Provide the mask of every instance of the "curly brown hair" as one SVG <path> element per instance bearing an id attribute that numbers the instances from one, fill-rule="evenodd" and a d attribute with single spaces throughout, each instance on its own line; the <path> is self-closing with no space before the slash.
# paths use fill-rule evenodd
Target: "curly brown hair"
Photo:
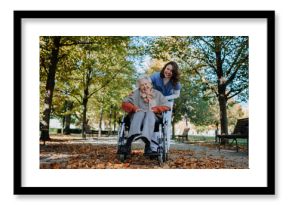
<path id="1" fill-rule="evenodd" d="M 171 79 L 173 83 L 174 87 L 180 80 L 180 78 L 179 67 L 177 63 L 173 61 L 169 61 L 171 62 L 166 63 L 162 69 L 160 73 L 161 78 L 165 78 L 164 71 L 167 66 L 170 65 L 173 67 L 172 71 L 172 75 Z"/>

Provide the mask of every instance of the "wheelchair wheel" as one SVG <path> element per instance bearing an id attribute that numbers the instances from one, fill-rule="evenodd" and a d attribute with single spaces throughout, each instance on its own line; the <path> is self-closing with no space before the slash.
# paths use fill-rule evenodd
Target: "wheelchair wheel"
<path id="1" fill-rule="evenodd" d="M 125 124 L 122 118 L 122 122 L 120 127 L 118 131 L 118 135 L 117 152 L 117 157 L 119 161 L 124 162 L 126 158 L 125 152 L 126 150 L 124 149 L 125 137 Z"/>

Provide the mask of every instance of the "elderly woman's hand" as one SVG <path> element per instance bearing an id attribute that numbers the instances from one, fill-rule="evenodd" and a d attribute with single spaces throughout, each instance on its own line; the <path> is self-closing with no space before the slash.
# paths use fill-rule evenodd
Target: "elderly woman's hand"
<path id="1" fill-rule="evenodd" d="M 139 112 L 144 111 L 142 109 L 138 108 L 134 111 L 137 112 Z"/>
<path id="2" fill-rule="evenodd" d="M 159 113 L 170 110 L 170 107 L 166 106 L 156 106 L 151 108 L 152 112 L 157 113 Z"/>
<path id="3" fill-rule="evenodd" d="M 139 112 L 141 109 L 140 108 L 136 106 L 131 103 L 127 102 L 123 102 L 122 105 L 122 109 L 125 111 L 129 113 L 132 112 Z"/>

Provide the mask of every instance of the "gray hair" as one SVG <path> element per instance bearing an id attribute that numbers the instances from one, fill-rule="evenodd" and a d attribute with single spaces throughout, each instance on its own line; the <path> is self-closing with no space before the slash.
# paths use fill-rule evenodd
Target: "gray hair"
<path id="1" fill-rule="evenodd" d="M 140 87 L 140 83 L 142 80 L 146 80 L 150 83 L 152 84 L 152 81 L 150 77 L 148 76 L 142 76 L 138 78 L 137 81 L 136 85 L 138 89 Z"/>

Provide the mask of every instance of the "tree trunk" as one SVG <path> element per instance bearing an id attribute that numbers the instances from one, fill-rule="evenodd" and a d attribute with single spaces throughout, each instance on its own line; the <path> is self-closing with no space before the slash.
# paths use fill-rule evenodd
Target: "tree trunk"
<path id="1" fill-rule="evenodd" d="M 220 115 L 220 120 L 221 130 L 221 134 L 228 134 L 228 127 L 227 110 L 227 101 L 225 97 L 225 94 L 219 94 L 219 99 Z"/>
<path id="2" fill-rule="evenodd" d="M 111 127 L 112 121 L 112 106 L 110 106 L 109 120 L 109 133 L 107 134 L 111 135 L 112 133 L 112 125 Z"/>
<path id="3" fill-rule="evenodd" d="M 55 83 L 55 76 L 57 68 L 58 59 L 60 44 L 61 37 L 59 36 L 55 36 L 57 37 L 52 37 L 53 39 L 53 45 L 50 57 L 50 62 L 47 79 L 46 84 L 46 93 L 44 102 L 45 104 L 45 109 L 43 115 L 43 127 L 41 131 L 41 135 L 40 140 L 44 141 L 50 140 L 49 131 L 49 124 L 51 111 L 53 94 Z"/>
<path id="4" fill-rule="evenodd" d="M 83 112 L 82 127 L 82 138 L 86 138 L 85 129 L 87 126 L 87 121 L 86 116 L 87 110 L 88 94 L 88 88 L 86 88 L 84 92 L 83 105 Z"/>
<path id="5" fill-rule="evenodd" d="M 220 93 L 219 96 L 219 100 L 220 116 L 221 133 L 222 134 L 228 134 L 228 126 L 227 109 L 227 101 L 225 95 L 225 94 Z M 223 144 L 228 144 L 229 142 L 229 140 L 228 139 L 224 139 L 220 142 Z"/>
<path id="6" fill-rule="evenodd" d="M 221 50 L 221 40 L 219 36 L 215 36 L 217 37 L 214 37 L 215 48 L 216 62 L 216 70 L 217 76 L 218 82 L 217 80 L 218 86 L 218 98 L 220 111 L 220 115 L 221 133 L 224 134 L 228 134 L 228 126 L 227 111 L 227 107 L 226 88 L 226 80 L 224 76 L 223 65 L 222 67 Z"/>
<path id="7" fill-rule="evenodd" d="M 114 118 L 113 131 L 115 134 L 116 126 L 117 117 L 116 113 L 116 109 L 114 106 Z"/>
<path id="8" fill-rule="evenodd" d="M 65 115 L 64 120 L 64 132 L 62 132 L 66 135 L 70 135 L 70 130 L 71 118 L 71 114 L 68 114 L 69 115 Z M 68 111 L 70 113 L 71 109 L 72 111 L 73 106 L 73 102 L 69 101 L 67 101 L 66 106 L 66 111 Z"/>
<path id="9" fill-rule="evenodd" d="M 86 117 L 87 109 L 87 105 L 89 97 L 89 88 L 91 80 L 91 76 L 92 68 L 93 67 L 89 66 L 85 76 L 84 85 L 84 90 L 83 103 L 82 101 L 83 107 L 83 115 L 82 132 L 82 137 L 85 138 L 86 138 L 85 131 L 86 126 L 87 128 L 88 123 Z"/>
<path id="10" fill-rule="evenodd" d="M 102 105 L 100 113 L 99 126 L 98 137 L 101 137 L 102 133 L 101 135 L 102 128 L 102 124 L 103 112 L 103 107 Z"/>
<path id="11" fill-rule="evenodd" d="M 175 123 L 173 119 L 171 123 L 173 124 L 171 124 L 172 128 L 172 139 L 175 139 Z"/>
<path id="12" fill-rule="evenodd" d="M 218 90 L 218 97 L 220 112 L 220 120 L 221 130 L 221 134 L 228 134 L 228 127 L 227 110 L 227 106 L 226 87 L 226 80 L 224 76 L 224 74 L 221 57 L 221 40 L 219 36 L 215 36 L 217 37 L 214 37 L 215 48 L 216 60 L 216 67 Z M 223 139 L 222 144 L 227 144 L 228 142 L 228 140 L 227 139 Z"/>

